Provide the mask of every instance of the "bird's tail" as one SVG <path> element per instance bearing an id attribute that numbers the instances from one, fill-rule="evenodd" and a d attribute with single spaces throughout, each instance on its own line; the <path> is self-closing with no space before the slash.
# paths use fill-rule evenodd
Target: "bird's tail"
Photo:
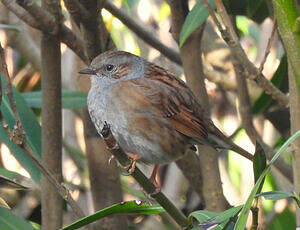
<path id="1" fill-rule="evenodd" d="M 211 145 L 215 147 L 217 149 L 225 149 L 232 150 L 241 155 L 252 161 L 253 159 L 253 155 L 249 153 L 249 152 L 237 145 L 231 140 L 218 130 L 217 131 L 217 132 L 212 133 L 208 133 L 208 137 L 207 138 Z"/>

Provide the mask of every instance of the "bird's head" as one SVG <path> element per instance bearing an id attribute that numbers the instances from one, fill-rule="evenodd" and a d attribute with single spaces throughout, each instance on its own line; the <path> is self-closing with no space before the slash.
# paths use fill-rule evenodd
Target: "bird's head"
<path id="1" fill-rule="evenodd" d="M 94 58 L 89 67 L 81 70 L 77 73 L 93 75 L 99 78 L 108 78 L 113 80 L 120 79 L 125 79 L 123 78 L 129 79 L 141 77 L 144 70 L 144 60 L 139 57 L 130 53 L 123 51 L 107 51 Z"/>

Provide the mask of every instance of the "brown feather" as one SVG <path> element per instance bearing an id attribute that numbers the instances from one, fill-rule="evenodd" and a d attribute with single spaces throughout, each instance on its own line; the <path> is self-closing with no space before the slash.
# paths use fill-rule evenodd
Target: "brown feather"
<path id="1" fill-rule="evenodd" d="M 146 71 L 148 79 L 134 79 L 122 82 L 119 83 L 116 89 L 119 93 L 121 98 L 126 98 L 123 102 L 132 107 L 131 109 L 136 109 L 150 112 L 154 115 L 164 117 L 171 127 L 175 130 L 189 137 L 199 139 L 207 139 L 207 131 L 204 122 L 202 118 L 203 112 L 195 97 L 183 81 L 162 68 L 156 66 L 153 69 L 153 64 L 151 64 L 151 71 Z M 126 88 L 126 93 L 123 89 Z"/>

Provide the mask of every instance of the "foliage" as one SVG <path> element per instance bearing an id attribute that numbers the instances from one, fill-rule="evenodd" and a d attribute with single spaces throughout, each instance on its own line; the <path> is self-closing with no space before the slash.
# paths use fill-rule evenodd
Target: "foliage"
<path id="1" fill-rule="evenodd" d="M 63 230 L 74 230 L 87 225 L 100 219 L 110 215 L 123 213 L 137 214 L 141 214 L 148 215 L 161 213 L 166 211 L 159 205 L 150 205 L 144 202 L 140 201 L 126 201 L 128 202 L 123 202 L 119 204 L 116 204 L 101 210 L 78 221 L 68 226 L 63 228 Z"/>
<path id="2" fill-rule="evenodd" d="M 68 109 L 78 109 L 86 107 L 87 94 L 77 91 L 72 91 L 62 90 L 62 107 Z M 41 100 L 41 91 L 37 91 L 33 92 L 23 93 L 22 95 L 26 101 L 29 107 L 34 108 L 41 108 L 42 101 Z"/>
<path id="3" fill-rule="evenodd" d="M 11 230 L 37 230 L 31 224 L 14 214 L 9 210 L 0 206 L 0 229 Z"/>
<path id="4" fill-rule="evenodd" d="M 203 2 L 203 0 L 199 1 L 198 1 L 191 11 L 188 14 L 184 23 L 180 34 L 179 45 L 182 46 L 190 35 L 198 28 L 203 24 L 209 15 L 209 13 L 206 7 Z M 215 9 L 215 5 L 213 0 L 208 0 L 208 4 L 209 3 L 211 7 Z"/>
<path id="5" fill-rule="evenodd" d="M 35 154 L 39 157 L 41 157 L 41 128 L 34 114 L 27 104 L 24 99 L 21 95 L 17 90 L 18 89 L 13 88 L 13 92 L 17 105 L 18 110 L 25 130 L 28 142 L 33 149 Z M 13 143 L 10 139 L 2 126 L 0 126 L 0 140 L 7 145 L 15 157 L 20 163 L 29 173 L 34 181 L 39 184 L 41 175 L 38 169 L 31 160 L 24 152 L 20 147 Z M 1 107 L 1 111 L 10 129 L 14 129 L 15 121 L 7 96 L 3 95 Z M 5 83 L 3 75 L 1 75 L 2 85 L 2 92 L 6 91 L 5 90 Z"/>
<path id="6" fill-rule="evenodd" d="M 235 229 L 240 230 L 244 229 L 250 212 L 257 202 L 262 197 L 267 200 L 275 201 L 289 198 L 300 207 L 300 200 L 299 195 L 290 191 L 268 191 L 279 189 L 275 186 L 267 189 L 261 189 L 265 183 L 265 178 L 271 167 L 275 161 L 300 134 L 300 130 L 286 141 L 282 135 L 279 144 L 274 147 L 274 151 L 280 147 L 270 162 L 267 164 L 265 154 L 261 146 L 257 144 L 253 162 L 253 171 L 255 184 L 245 204 L 230 208 L 220 213 L 212 212 L 205 210 L 198 210 L 187 213 L 189 225 L 189 229 L 195 230 L 206 229 L 221 229 L 230 230 Z M 243 37 L 250 38 L 258 43 L 260 30 L 256 28 L 255 33 L 251 33 L 251 26 L 258 26 L 253 22 L 260 23 L 267 17 L 272 17 L 268 1 L 261 0 L 246 0 L 242 5 L 240 0 L 223 0 L 227 11 L 231 14 L 233 22 Z M 42 104 L 41 91 L 19 92 L 16 88 L 12 88 L 17 104 L 17 108 L 24 126 L 27 140 L 35 155 L 40 159 L 42 155 L 41 144 L 41 127 L 38 116 L 33 112 L 35 108 L 40 109 Z M 134 214 L 147 215 L 158 214 L 166 212 L 159 204 L 151 205 L 143 201 L 129 201 L 111 205 L 95 213 L 77 221 L 62 229 L 66 230 L 77 229 L 111 215 L 118 214 Z M 106 14 L 104 18 L 105 24 L 117 47 L 123 48 L 129 43 L 126 49 L 133 51 L 137 54 L 143 54 L 146 49 L 140 45 L 132 34 L 130 28 L 125 26 L 118 21 L 115 16 Z M 179 44 L 181 48 L 188 42 L 191 34 L 198 28 L 205 23 L 209 15 L 208 11 L 202 0 L 196 0 L 194 6 L 187 14 L 180 33 Z M 22 148 L 13 143 L 5 131 L 5 127 L 0 126 L 0 141 L 6 145 L 14 156 L 26 171 L 30 174 L 31 180 L 40 186 L 41 173 L 31 160 L 24 152 Z M 0 206 L 0 229 L 36 229 L 32 224 L 16 215 L 13 211 Z M 22 180 L 28 179 L 15 172 L 0 167 L 0 189 L 36 189 L 30 184 L 24 184 Z M 290 63 L 290 53 L 281 55 L 280 64 L 270 80 L 272 84 L 284 93 L 288 93 L 288 59 Z M 279 105 L 270 95 L 263 91 L 252 104 L 252 115 L 258 116 L 277 109 Z M 62 107 L 66 109 L 81 109 L 86 107 L 86 94 L 78 91 L 62 90 Z M 272 0 L 283 6 L 279 9 L 292 13 L 287 15 L 288 26 L 293 32 L 293 36 L 299 38 L 299 14 L 296 8 L 280 0 Z M 65 142 L 63 142 L 64 149 L 68 152 L 70 157 L 80 171 L 87 171 L 86 156 L 82 151 L 73 147 Z M 5 92 L 5 83 L 1 74 L 3 96 L 1 106 L 1 112 L 11 131 L 14 127 L 15 121 L 10 104 Z M 276 229 L 276 224 L 285 222 L 287 218 L 292 218 L 289 226 L 295 225 L 292 211 L 288 207 L 271 222 L 268 229 Z M 155 28 L 156 24 L 170 17 L 170 7 L 164 2 L 159 9 L 159 19 L 154 18 L 149 19 Z M 150 199 L 123 180 L 122 185 L 123 192 L 147 201 Z M 135 13 L 139 0 L 124 0 L 119 3 L 131 14 Z M 0 29 L 20 34 L 22 30 L 17 26 L 5 24 L 0 24 Z M 229 168 L 230 174 L 237 174 L 243 169 L 236 169 L 241 163 L 237 161 L 234 166 Z M 214 11 L 216 7 L 214 0 L 207 0 Z M 222 86 L 215 83 L 217 90 L 223 91 Z M 239 181 L 238 190 L 243 186 Z M 87 190 L 87 185 L 79 185 L 83 186 Z M 279 18 L 281 23 L 284 18 Z M 214 66 L 214 71 L 219 69 Z"/>

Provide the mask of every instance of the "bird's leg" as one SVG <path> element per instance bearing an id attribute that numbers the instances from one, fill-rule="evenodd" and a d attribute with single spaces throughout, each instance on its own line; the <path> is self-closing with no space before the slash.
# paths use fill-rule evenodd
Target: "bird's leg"
<path id="1" fill-rule="evenodd" d="M 131 164 L 130 165 L 125 167 L 125 168 L 130 174 L 134 172 L 135 171 L 136 163 L 140 158 L 140 155 L 131 153 L 126 153 L 126 155 L 130 158 L 131 162 Z"/>
<path id="2" fill-rule="evenodd" d="M 108 160 L 108 164 L 111 164 L 112 160 L 116 159 L 115 158 L 115 156 L 113 155 L 111 155 Z"/>
<path id="3" fill-rule="evenodd" d="M 153 170 L 149 179 L 152 184 L 153 182 L 153 184 L 156 188 L 157 191 L 160 191 L 161 189 L 161 181 L 159 180 L 157 180 L 157 174 L 158 176 L 157 172 L 158 174 L 159 165 L 154 165 L 154 166 Z"/>

